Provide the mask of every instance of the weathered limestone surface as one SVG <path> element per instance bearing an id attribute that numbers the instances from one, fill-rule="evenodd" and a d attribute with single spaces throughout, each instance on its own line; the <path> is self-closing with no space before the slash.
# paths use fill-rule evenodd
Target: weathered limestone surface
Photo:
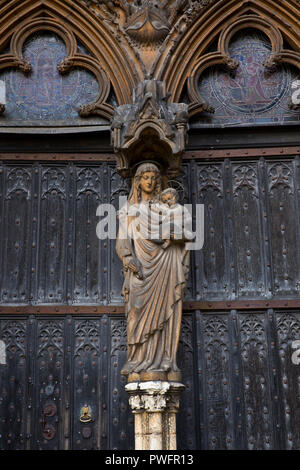
<path id="1" fill-rule="evenodd" d="M 115 109 L 111 127 L 112 133 L 112 140 L 118 164 L 117 168 L 120 174 L 124 177 L 132 176 L 132 169 L 137 162 L 141 163 L 151 155 L 151 159 L 156 158 L 158 162 L 164 166 L 170 176 L 176 176 L 180 171 L 182 154 L 185 148 L 187 138 L 188 120 L 188 106 L 184 103 L 168 103 L 169 95 L 163 82 L 155 80 L 144 80 L 133 90 L 132 104 L 121 105 Z"/>
<path id="2" fill-rule="evenodd" d="M 176 415 L 179 409 L 180 393 L 184 390 L 185 386 L 177 382 L 155 381 L 139 382 L 126 384 L 125 390 L 130 394 L 129 403 L 135 416 L 135 450 L 176 450 L 177 446 L 176 439 Z"/>

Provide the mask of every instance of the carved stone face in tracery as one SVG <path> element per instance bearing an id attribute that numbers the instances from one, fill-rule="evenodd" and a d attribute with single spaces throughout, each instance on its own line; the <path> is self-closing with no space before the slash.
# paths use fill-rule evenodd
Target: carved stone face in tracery
<path id="1" fill-rule="evenodd" d="M 146 171 L 148 172 L 144 172 L 140 180 L 140 187 L 142 191 L 148 194 L 150 194 L 154 191 L 156 184 L 156 180 L 157 176 L 155 172 L 153 171 Z"/>

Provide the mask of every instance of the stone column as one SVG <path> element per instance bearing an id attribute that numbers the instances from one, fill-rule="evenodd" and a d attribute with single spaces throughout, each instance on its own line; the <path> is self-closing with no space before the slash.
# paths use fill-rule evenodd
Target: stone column
<path id="1" fill-rule="evenodd" d="M 125 388 L 130 396 L 129 403 L 135 416 L 135 450 L 176 450 L 177 446 L 176 437 L 176 415 L 179 409 L 180 393 L 186 388 L 183 384 L 177 382 L 157 381 L 151 381 L 147 382 L 138 382 L 128 383 Z"/>

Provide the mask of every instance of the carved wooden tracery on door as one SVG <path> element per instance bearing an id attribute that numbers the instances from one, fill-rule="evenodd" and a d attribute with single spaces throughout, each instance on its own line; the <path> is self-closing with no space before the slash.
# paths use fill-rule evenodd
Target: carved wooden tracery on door
<path id="1" fill-rule="evenodd" d="M 120 373 L 126 354 L 126 331 L 121 294 L 122 276 L 113 241 L 95 239 L 96 211 L 99 202 L 111 203 L 118 209 L 118 196 L 128 194 L 129 184 L 117 173 L 114 155 L 81 149 L 81 154 L 34 152 L 19 147 L 17 152 L 5 153 L 1 146 L 0 179 L 0 266 L 0 338 L 6 348 L 0 359 L 1 449 L 129 449 L 133 447 L 133 423 Z M 180 449 L 300 449 L 298 388 L 299 372 L 290 359 L 293 353 L 292 342 L 300 338 L 300 227 L 299 223 L 300 147 L 204 150 L 201 146 L 184 155 L 180 180 L 184 188 L 182 202 L 205 204 L 205 250 L 193 254 L 179 349 L 179 361 L 186 387 L 178 420 L 178 445 Z M 89 126 L 89 116 L 96 113 L 107 126 L 115 107 L 132 103 L 132 90 L 148 77 L 164 82 L 172 103 L 179 103 L 184 98 L 189 107 L 190 117 L 200 135 L 204 126 L 199 118 L 213 106 L 201 92 L 201 79 L 219 65 L 228 76 L 237 70 L 238 64 L 230 52 L 236 38 L 244 30 L 267 38 L 270 53 L 264 65 L 266 72 L 272 75 L 274 67 L 296 71 L 300 61 L 299 2 L 267 0 L 204 0 L 197 2 L 177 2 L 183 6 L 168 16 L 162 11 L 149 16 L 163 25 L 159 36 L 148 36 L 136 28 L 141 12 L 131 14 L 126 8 L 114 7 L 113 2 L 57 0 L 0 0 L 0 70 L 30 74 L 30 65 L 23 58 L 25 41 L 40 34 L 54 35 L 65 45 L 66 55 L 57 70 L 61 75 L 77 68 L 90 72 L 99 86 L 99 95 L 79 110 L 80 125 Z M 91 422 L 80 421 L 87 404 Z M 6 110 L 2 107 L 1 124 L 6 118 Z M 293 117 L 297 110 L 286 110 Z"/>

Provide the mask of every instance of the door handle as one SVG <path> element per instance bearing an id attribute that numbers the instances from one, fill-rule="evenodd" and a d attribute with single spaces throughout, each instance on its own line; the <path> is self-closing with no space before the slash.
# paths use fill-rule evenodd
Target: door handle
<path id="1" fill-rule="evenodd" d="M 54 438 L 56 432 L 53 426 L 47 424 L 47 418 L 55 415 L 57 411 L 56 405 L 54 404 L 48 404 L 44 406 L 43 410 L 41 423 L 42 425 L 42 432 L 43 436 L 46 440 L 50 440 Z"/>
<path id="2" fill-rule="evenodd" d="M 89 406 L 88 405 L 84 405 L 81 411 L 80 422 L 85 423 L 91 422 L 92 420 L 92 418 Z"/>

